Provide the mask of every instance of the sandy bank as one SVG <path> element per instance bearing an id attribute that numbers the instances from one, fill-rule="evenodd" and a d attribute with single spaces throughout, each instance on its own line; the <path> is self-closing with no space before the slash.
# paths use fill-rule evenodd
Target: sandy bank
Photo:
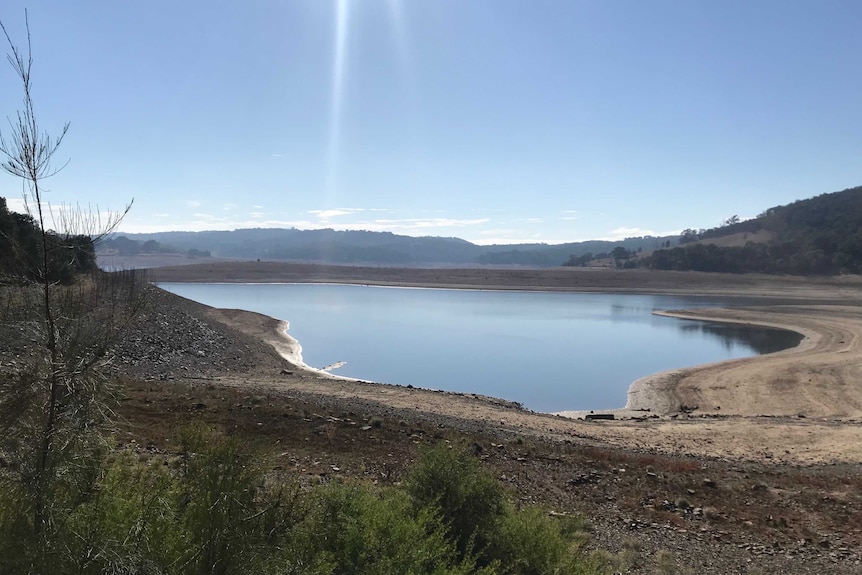
<path id="1" fill-rule="evenodd" d="M 651 409 L 660 413 L 672 413 L 684 406 L 699 414 L 765 415 L 776 416 L 802 415 L 807 417 L 862 418 L 862 339 L 862 308 L 851 306 L 800 306 L 753 307 L 738 309 L 709 309 L 667 312 L 663 314 L 673 317 L 782 328 L 799 332 L 805 337 L 798 347 L 771 354 L 663 372 L 636 381 L 629 390 L 627 409 Z"/>
<path id="2" fill-rule="evenodd" d="M 348 381 L 360 381 L 355 379 L 331 374 L 328 370 L 315 368 L 304 363 L 302 356 L 302 348 L 300 342 L 289 334 L 289 322 L 254 312 L 235 309 L 223 309 L 209 308 L 209 316 L 231 327 L 258 339 L 273 347 L 279 355 L 286 360 L 298 370 L 319 377 L 337 379 Z"/>

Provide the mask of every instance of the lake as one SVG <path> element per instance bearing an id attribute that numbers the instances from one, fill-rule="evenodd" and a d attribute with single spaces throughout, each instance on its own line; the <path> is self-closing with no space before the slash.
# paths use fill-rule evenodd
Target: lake
<path id="1" fill-rule="evenodd" d="M 360 379 L 434 389 L 482 394 L 519 402 L 529 409 L 545 412 L 623 407 L 629 385 L 636 379 L 660 371 L 776 351 L 798 345 L 801 335 L 788 331 L 685 320 L 652 315 L 652 311 L 742 305 L 752 301 L 730 298 L 641 295 L 452 290 L 317 284 L 196 284 L 162 283 L 161 288 L 213 307 L 246 309 L 290 322 L 289 334 L 300 341 L 304 363 L 319 368 L 344 362 L 334 373 Z"/>

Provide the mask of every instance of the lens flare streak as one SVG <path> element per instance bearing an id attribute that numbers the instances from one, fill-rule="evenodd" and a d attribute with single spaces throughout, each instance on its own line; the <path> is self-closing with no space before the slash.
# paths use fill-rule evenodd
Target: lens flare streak
<path id="1" fill-rule="evenodd" d="M 339 164 L 339 153 L 342 110 L 344 95 L 344 85 L 346 74 L 346 60 L 349 24 L 349 0 L 337 0 L 333 57 L 333 69 L 328 149 L 327 178 L 325 192 L 328 200 L 335 194 Z"/>

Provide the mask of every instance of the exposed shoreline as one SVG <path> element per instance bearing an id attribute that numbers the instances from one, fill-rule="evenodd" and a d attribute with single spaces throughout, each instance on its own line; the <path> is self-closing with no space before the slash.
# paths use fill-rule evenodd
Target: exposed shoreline
<path id="1" fill-rule="evenodd" d="M 802 338 L 796 346 L 775 352 L 685 367 L 673 368 L 644 376 L 632 382 L 627 391 L 625 407 L 601 411 L 622 418 L 643 417 L 644 413 L 668 415 L 683 411 L 687 413 L 713 413 L 721 410 L 710 410 L 705 406 L 683 403 L 677 395 L 681 382 L 687 378 L 692 378 L 697 386 L 703 385 L 698 376 L 708 369 L 717 370 L 742 364 L 749 369 L 758 369 L 765 355 L 771 359 L 778 354 L 800 353 L 816 346 L 822 335 L 810 326 L 799 325 L 805 321 L 787 321 L 774 311 L 767 317 L 740 319 L 739 314 L 750 308 L 698 308 L 691 310 L 654 310 L 653 315 L 685 320 L 692 320 L 723 324 L 730 324 L 786 330 L 794 332 Z M 583 418 L 593 410 L 567 410 L 556 413 L 566 417 Z M 742 415 L 740 406 L 725 406 L 725 414 Z M 758 415 L 777 415 L 760 411 Z M 772 306 L 773 310 L 780 306 Z"/>
<path id="2" fill-rule="evenodd" d="M 833 395 L 825 401 L 806 402 L 792 396 L 806 396 L 803 391 L 786 388 L 779 396 L 763 391 L 775 383 L 776 358 L 805 356 L 802 364 L 795 359 L 789 363 L 802 374 L 818 368 L 830 350 L 817 343 L 824 339 L 823 329 L 832 334 L 837 326 L 825 326 L 817 317 L 825 311 L 843 307 L 849 321 L 862 307 L 862 278 L 854 276 L 815 279 L 780 276 L 713 274 L 682 272 L 603 271 L 571 269 L 530 270 L 460 269 L 453 270 L 377 268 L 260 262 L 238 262 L 154 269 L 149 272 L 154 281 L 233 283 L 320 283 L 414 288 L 635 293 L 671 295 L 739 297 L 767 304 L 757 307 L 663 311 L 656 314 L 682 319 L 755 325 L 790 330 L 801 334 L 804 338 L 796 348 L 775 354 L 679 368 L 648 375 L 630 383 L 625 400 L 620 397 L 621 408 L 601 411 L 619 417 L 642 417 L 646 414 L 668 415 L 682 411 L 699 413 L 745 415 L 799 415 L 829 417 L 862 417 L 862 400 L 845 394 Z M 285 331 L 287 325 L 274 321 L 278 335 L 257 334 L 298 367 L 324 376 L 350 380 L 301 363 L 300 344 Z M 743 393 L 727 394 L 724 379 L 728 370 L 745 379 L 753 375 L 760 381 L 756 407 L 747 403 Z M 566 417 L 583 418 L 591 410 L 557 412 Z M 813 356 L 804 353 L 811 345 L 819 346 Z M 794 306 L 768 304 L 775 302 L 795 302 Z M 797 374 L 795 378 L 797 387 L 803 383 Z"/>
<path id="3" fill-rule="evenodd" d="M 849 277 L 810 281 L 798 278 L 741 278 L 704 274 L 685 277 L 686 289 L 667 288 L 679 274 L 612 274 L 605 290 L 601 272 L 585 272 L 594 279 L 588 289 L 551 284 L 552 290 L 645 293 L 684 293 L 703 296 L 707 290 L 694 284 L 711 282 L 711 295 L 782 299 L 797 302 L 791 305 L 765 305 L 737 308 L 687 310 L 663 313 L 683 319 L 751 324 L 793 330 L 805 336 L 798 347 L 776 353 L 662 372 L 632 382 L 625 409 L 611 411 L 618 419 L 596 423 L 518 410 L 509 402 L 467 394 L 456 394 L 350 380 L 316 370 L 289 384 L 290 389 L 310 393 L 383 402 L 397 408 L 417 409 L 536 430 L 563 438 L 573 435 L 636 449 L 654 449 L 722 457 L 762 458 L 800 463 L 831 461 L 862 461 L 862 387 L 857 384 L 862 378 L 862 278 Z M 296 342 L 276 319 L 231 310 L 233 326 L 278 348 Z M 308 276 L 306 282 L 377 284 L 374 277 L 353 270 L 355 278 Z M 244 273 L 241 281 L 254 283 L 295 282 L 297 278 L 268 274 L 267 280 Z M 507 289 L 522 289 L 524 276 L 520 271 L 512 275 Z M 156 281 L 183 281 L 189 278 L 157 274 Z M 210 273 L 194 276 L 199 281 L 221 281 Z M 466 281 L 444 287 L 477 287 L 475 282 Z M 275 378 L 271 381 L 254 383 L 277 387 L 285 386 Z M 425 283 L 406 281 L 401 286 L 432 287 Z M 567 412 L 565 416 L 582 416 L 584 412 Z"/>
<path id="4" fill-rule="evenodd" d="M 341 401 L 382 403 L 392 408 L 422 411 L 426 413 L 472 420 L 478 425 L 498 426 L 522 434 L 530 434 L 556 441 L 594 441 L 627 449 L 653 451 L 709 457 L 767 461 L 806 465 L 828 462 L 862 462 L 862 419 L 844 416 L 799 418 L 798 414 L 780 415 L 765 413 L 731 414 L 729 409 L 709 413 L 699 410 L 683 414 L 659 415 L 653 412 L 633 411 L 619 413 L 625 417 L 609 421 L 593 422 L 524 410 L 508 401 L 466 393 L 457 393 L 347 379 L 316 370 L 306 371 L 298 365 L 296 375 L 246 379 L 222 378 L 222 383 L 246 388 L 328 396 Z M 286 342 L 288 336 L 278 329 L 279 321 L 253 312 L 214 309 L 210 312 L 216 319 L 272 345 Z M 688 369 L 693 373 L 700 369 L 722 371 L 724 363 L 745 363 L 759 359 L 792 356 L 794 349 L 783 352 Z M 832 344 L 825 347 L 812 346 L 804 352 L 819 357 Z M 773 368 L 768 365 L 763 367 L 767 372 Z"/>
<path id="5" fill-rule="evenodd" d="M 796 307 L 797 315 L 773 311 L 757 311 L 750 309 L 718 308 L 659 311 L 653 313 L 666 317 L 787 329 L 801 334 L 803 338 L 798 346 L 773 353 L 667 370 L 639 378 L 630 384 L 625 407 L 595 412 L 610 413 L 622 418 L 643 418 L 645 414 L 665 416 L 681 412 L 716 415 L 824 417 L 843 419 L 862 418 L 862 398 L 852 394 L 833 394 L 830 402 L 821 394 L 815 408 L 804 403 L 800 389 L 786 389 L 779 396 L 748 387 L 734 397 L 722 392 L 726 371 L 745 372 L 751 380 L 765 379 L 763 385 L 768 387 L 792 369 L 801 381 L 812 371 L 819 371 L 834 364 L 836 356 L 843 365 L 846 359 L 835 354 L 848 352 L 849 348 L 841 348 L 847 338 L 837 338 L 825 329 L 817 329 L 820 318 L 815 321 L 816 308 Z M 302 361 L 300 343 L 288 333 L 289 322 L 243 310 L 228 310 L 235 314 L 241 312 L 259 316 L 270 331 L 252 334 L 274 348 L 280 355 L 299 369 L 327 378 L 380 385 L 388 385 L 338 375 L 309 366 Z M 695 391 L 701 399 L 710 394 L 722 402 L 714 405 L 702 405 L 684 402 Z M 568 410 L 548 414 L 580 419 L 595 410 Z M 862 335 L 862 313 L 854 308 L 844 308 L 845 313 L 859 315 L 860 330 L 852 335 L 854 339 Z M 846 388 L 848 377 L 855 378 L 852 366 L 847 374 L 836 372 L 833 377 L 841 376 L 841 386 Z M 753 402 L 746 397 L 745 391 L 758 394 L 759 401 Z M 248 328 L 242 320 L 233 325 L 248 333 Z M 469 392 L 459 392 L 463 395 L 476 395 Z M 510 402 L 505 398 L 496 398 L 504 402 Z M 791 365 L 780 368 L 782 363 Z"/>
<path id="6" fill-rule="evenodd" d="M 708 364 L 701 364 L 682 368 L 674 368 L 642 377 L 630 383 L 626 395 L 627 399 L 624 407 L 598 410 L 587 409 L 550 412 L 538 412 L 580 419 L 597 411 L 620 418 L 641 418 L 646 413 L 665 415 L 680 412 L 679 402 L 675 399 L 672 386 L 667 384 L 684 371 L 696 371 Z M 254 335 L 274 348 L 283 358 L 300 369 L 324 377 L 384 385 L 388 384 L 333 374 L 328 368 L 315 368 L 305 363 L 302 358 L 302 348 L 300 342 L 289 333 L 289 321 L 245 310 L 221 310 L 233 313 L 241 312 L 259 315 L 264 324 L 272 326 L 272 333 L 257 331 Z M 785 351 L 794 351 L 807 344 L 816 333 L 801 327 L 773 321 L 741 321 L 731 318 L 697 316 L 698 309 L 691 311 L 661 310 L 652 313 L 656 315 L 680 319 L 698 320 L 716 323 L 730 323 L 782 329 L 796 332 L 803 338 L 798 345 Z M 422 286 L 378 286 L 374 284 L 362 284 L 395 289 L 453 289 L 474 290 L 477 288 L 442 288 Z M 321 282 L 308 285 L 358 285 L 354 283 L 325 283 Z M 740 360 L 724 360 L 709 365 L 720 365 Z M 300 285 L 294 283 L 266 282 L 275 285 Z M 235 282 L 211 282 L 227 285 Z M 235 324 L 236 328 L 243 329 L 243 325 Z M 456 392 L 471 395 L 469 391 Z M 440 391 L 429 387 L 427 391 Z M 485 288 L 484 291 L 501 291 Z M 501 397 L 501 401 L 511 401 Z"/>

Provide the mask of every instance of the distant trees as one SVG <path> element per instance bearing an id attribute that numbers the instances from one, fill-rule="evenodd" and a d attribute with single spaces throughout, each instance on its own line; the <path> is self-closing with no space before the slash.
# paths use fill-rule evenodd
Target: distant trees
<path id="1" fill-rule="evenodd" d="M 742 248 L 731 248 L 719 247 L 712 244 L 697 244 L 695 245 L 659 250 L 644 260 L 644 265 L 650 269 L 683 271 L 687 270 L 713 272 L 724 272 L 735 273 L 756 270 L 767 263 L 756 243 Z"/>
<path id="2" fill-rule="evenodd" d="M 619 246 L 612 249 L 611 256 L 614 260 L 616 267 L 625 267 L 629 261 L 635 254 L 621 246 Z"/>
<path id="3" fill-rule="evenodd" d="M 153 240 L 148 240 L 141 245 L 140 250 L 145 253 L 156 253 L 162 251 L 162 246 L 157 241 Z"/>
<path id="4" fill-rule="evenodd" d="M 198 250 L 193 248 L 187 251 L 187 257 L 192 258 L 202 258 L 207 257 L 205 258 L 211 257 L 211 252 L 207 250 Z"/>
<path id="5" fill-rule="evenodd" d="M 129 238 L 123 235 L 113 237 L 102 243 L 102 248 L 106 250 L 114 250 L 121 255 L 128 255 L 132 256 L 141 254 L 168 253 L 175 253 L 176 251 L 167 247 L 155 240 L 149 240 L 141 242 Z"/>
<path id="6" fill-rule="evenodd" d="M 679 242 L 681 244 L 685 244 L 695 242 L 700 239 L 700 233 L 696 230 L 688 228 L 682 231 L 680 235 Z"/>
<path id="7" fill-rule="evenodd" d="M 141 243 L 128 238 L 125 236 L 121 235 L 110 239 L 103 244 L 103 248 L 107 250 L 116 250 L 116 253 L 123 255 L 138 255 L 141 251 Z"/>
<path id="8" fill-rule="evenodd" d="M 59 234 L 49 230 L 43 235 L 38 224 L 31 215 L 8 211 L 6 199 L 0 196 L 0 282 L 19 282 L 23 280 L 40 280 L 43 274 L 51 282 L 68 283 L 76 273 L 91 271 L 96 268 L 94 245 L 91 238 L 84 234 Z M 47 258 L 42 257 L 43 238 Z"/>
<path id="9" fill-rule="evenodd" d="M 181 251 L 169 245 L 164 244 L 152 239 L 141 242 L 140 241 L 131 239 L 123 235 L 111 238 L 103 242 L 101 246 L 105 253 L 112 255 L 131 256 L 160 254 L 177 255 L 184 255 L 189 258 L 207 258 L 212 257 L 211 251 L 197 248 L 192 248 Z"/>
<path id="10" fill-rule="evenodd" d="M 614 265 L 618 268 L 632 268 L 637 267 L 638 255 L 642 250 L 641 246 L 636 250 L 629 250 L 622 246 L 616 246 L 610 253 L 606 252 L 595 254 L 590 252 L 577 256 L 573 254 L 562 265 L 566 267 L 586 267 L 592 262 L 599 260 L 606 260 L 610 259 L 614 261 Z"/>
<path id="11" fill-rule="evenodd" d="M 561 265 L 569 267 L 585 267 L 588 263 L 594 259 L 594 255 L 590 252 L 585 253 L 579 256 L 570 255 L 568 260 Z"/>

